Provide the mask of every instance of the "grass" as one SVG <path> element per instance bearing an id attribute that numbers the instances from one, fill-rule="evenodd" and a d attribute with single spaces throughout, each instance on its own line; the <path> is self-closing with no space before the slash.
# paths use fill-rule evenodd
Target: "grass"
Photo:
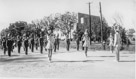
<path id="1" fill-rule="evenodd" d="M 103 50 L 103 47 L 101 43 L 92 43 L 90 47 L 89 48 L 89 49 L 94 50 Z M 133 44 L 134 45 L 129 45 L 129 46 L 128 48 L 125 44 L 122 49 L 122 50 L 129 51 L 135 51 L 135 45 Z M 70 46 L 72 48 L 76 49 L 76 42 L 75 41 L 71 41 Z M 66 45 L 65 41 L 60 41 L 60 47 L 66 47 Z M 106 45 L 106 50 L 109 50 L 110 49 L 108 45 Z M 81 41 L 80 43 L 80 50 L 82 48 Z"/>

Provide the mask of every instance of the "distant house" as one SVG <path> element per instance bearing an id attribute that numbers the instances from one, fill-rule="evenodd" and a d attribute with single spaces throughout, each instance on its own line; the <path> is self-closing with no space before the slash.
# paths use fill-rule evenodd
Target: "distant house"
<path id="1" fill-rule="evenodd" d="M 131 33 L 131 31 L 129 30 L 127 30 L 126 34 L 131 43 L 134 43 L 135 41 L 135 36 L 136 34 L 135 33 Z"/>
<path id="2" fill-rule="evenodd" d="M 57 34 L 59 35 L 59 39 L 64 40 L 66 36 L 65 35 L 61 30 L 56 30 L 55 29 L 54 34 L 58 35 Z M 74 38 L 73 33 L 75 30 L 76 29 L 72 29 L 69 35 L 69 38 L 73 39 Z"/>

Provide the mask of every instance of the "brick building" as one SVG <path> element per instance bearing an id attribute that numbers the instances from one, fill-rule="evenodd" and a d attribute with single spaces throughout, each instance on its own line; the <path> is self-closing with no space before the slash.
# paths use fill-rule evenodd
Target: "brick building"
<path id="1" fill-rule="evenodd" d="M 82 33 L 83 31 L 84 33 L 85 29 L 89 29 L 87 30 L 90 31 L 89 28 L 90 30 L 89 21 L 89 15 L 88 14 L 78 13 L 76 14 L 78 15 L 77 18 L 78 22 L 73 24 L 74 27 L 71 29 L 71 32 L 69 36 L 71 36 L 69 37 L 73 39 L 74 35 L 73 37 L 73 32 L 76 30 L 81 29 Z M 91 24 L 92 28 L 95 28 L 96 26 L 100 27 L 100 17 L 98 16 L 91 15 Z M 59 36 L 63 36 L 59 38 L 63 39 L 65 36 L 61 33 L 63 32 L 59 33 L 61 35 Z M 56 30 L 56 32 L 57 32 L 57 31 Z M 93 31 L 92 30 L 92 32 L 93 32 Z"/>
<path id="2" fill-rule="evenodd" d="M 77 29 L 82 29 L 83 33 L 85 30 L 86 29 L 90 30 L 88 29 L 90 29 L 89 22 L 89 15 L 88 14 L 78 13 L 78 20 Z M 100 17 L 98 16 L 91 15 L 91 26 L 93 29 L 96 25 L 96 24 L 100 24 Z M 99 25 L 99 26 L 100 26 L 101 25 Z"/>

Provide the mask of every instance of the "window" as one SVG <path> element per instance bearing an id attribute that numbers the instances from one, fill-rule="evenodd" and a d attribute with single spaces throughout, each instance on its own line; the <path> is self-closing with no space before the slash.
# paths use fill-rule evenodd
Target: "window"
<path id="1" fill-rule="evenodd" d="M 82 25 L 84 22 L 84 18 L 83 17 L 81 18 L 80 19 Z"/>

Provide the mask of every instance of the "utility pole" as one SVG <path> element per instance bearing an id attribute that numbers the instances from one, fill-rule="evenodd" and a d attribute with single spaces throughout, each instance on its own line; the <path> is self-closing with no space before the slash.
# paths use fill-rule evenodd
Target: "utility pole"
<path id="1" fill-rule="evenodd" d="M 102 16 L 101 3 L 102 2 L 99 2 L 100 10 L 100 18 L 101 30 L 101 44 L 103 41 L 103 30 L 101 29 L 103 29 Z"/>
<path id="2" fill-rule="evenodd" d="M 92 37 L 91 29 L 92 31 L 91 26 L 91 12 L 90 5 L 92 2 L 87 3 L 89 4 L 89 20 L 90 32 L 90 46 L 91 44 L 91 35 Z"/>

